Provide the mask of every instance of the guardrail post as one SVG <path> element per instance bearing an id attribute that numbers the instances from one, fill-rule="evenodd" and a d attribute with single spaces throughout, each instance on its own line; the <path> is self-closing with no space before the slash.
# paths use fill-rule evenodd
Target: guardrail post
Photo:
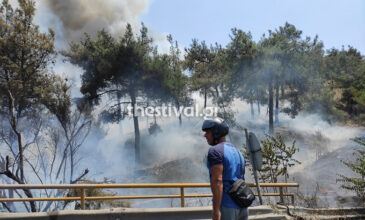
<path id="1" fill-rule="evenodd" d="M 80 188 L 80 193 L 81 207 L 82 210 L 85 210 L 85 189 L 84 188 Z"/>
<path id="2" fill-rule="evenodd" d="M 291 198 L 291 202 L 294 207 L 294 195 L 292 195 Z"/>
<path id="3" fill-rule="evenodd" d="M 283 188 L 281 185 L 279 189 L 280 191 L 280 199 L 279 203 L 282 204 L 284 204 L 283 192 Z"/>
<path id="4" fill-rule="evenodd" d="M 184 194 L 184 187 L 181 187 L 180 189 L 181 203 L 181 207 L 185 207 Z"/>

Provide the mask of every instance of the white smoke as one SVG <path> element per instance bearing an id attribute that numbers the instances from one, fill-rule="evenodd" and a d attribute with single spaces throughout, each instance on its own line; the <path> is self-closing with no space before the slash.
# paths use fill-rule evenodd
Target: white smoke
<path id="1" fill-rule="evenodd" d="M 53 14 L 47 14 L 52 17 L 51 21 L 44 21 L 46 26 L 57 26 L 56 33 L 59 38 L 68 41 L 66 42 L 74 41 L 78 42 L 82 38 L 85 32 L 95 37 L 96 32 L 103 29 L 107 31 L 116 37 L 123 33 L 127 23 L 130 23 L 136 30 L 139 25 L 139 17 L 147 9 L 149 1 L 147 0 L 80 0 L 76 1 L 70 0 L 42 0 L 38 2 L 41 12 L 49 11 Z"/>

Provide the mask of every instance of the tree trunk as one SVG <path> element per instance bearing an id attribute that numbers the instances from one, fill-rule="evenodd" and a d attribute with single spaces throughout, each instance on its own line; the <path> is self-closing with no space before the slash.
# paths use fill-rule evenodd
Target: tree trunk
<path id="1" fill-rule="evenodd" d="M 70 144 L 70 181 L 71 183 L 73 179 L 74 167 L 74 154 L 72 144 Z"/>
<path id="2" fill-rule="evenodd" d="M 60 173 L 62 169 L 62 166 L 64 169 L 64 176 L 66 171 L 66 169 L 65 171 L 67 164 L 67 152 L 69 149 L 70 155 L 70 177 L 69 181 L 71 182 L 73 178 L 74 168 L 74 161 L 73 148 L 71 143 L 73 134 L 69 134 L 67 123 L 66 121 L 61 121 L 61 120 L 59 121 L 64 131 L 67 142 L 66 147 L 64 150 L 62 159 L 58 170 L 56 174 L 56 179 L 58 178 Z M 63 167 L 63 163 L 65 163 L 64 167 Z M 65 179 L 65 176 L 63 178 Z M 65 182 L 65 180 L 63 181 Z"/>
<path id="3" fill-rule="evenodd" d="M 8 90 L 10 109 L 10 118 L 11 116 L 10 123 L 12 128 L 17 137 L 18 144 L 19 158 L 19 163 L 20 177 L 21 181 L 25 182 L 24 181 L 24 158 L 23 154 L 22 137 L 21 133 L 17 130 L 17 122 L 15 116 L 15 100 L 10 90 Z"/>
<path id="4" fill-rule="evenodd" d="M 9 178 L 13 180 L 19 184 L 24 184 L 26 183 L 17 176 L 12 173 L 9 169 L 9 158 L 7 155 L 6 160 L 6 164 L 5 171 L 0 174 L 2 174 L 6 175 Z M 33 196 L 30 190 L 31 189 L 23 189 L 24 194 L 29 198 L 33 198 Z M 36 208 L 35 203 L 34 201 L 29 201 L 31 207 L 31 211 L 33 212 L 37 212 Z M 26 207 L 28 209 L 26 205 L 24 204 Z"/>
<path id="5" fill-rule="evenodd" d="M 181 128 L 182 124 L 182 117 L 180 113 L 178 119 L 179 117 L 179 125 Z M 178 110 L 180 110 L 180 104 L 177 100 L 176 105 Z"/>
<path id="6" fill-rule="evenodd" d="M 139 129 L 138 118 L 137 113 L 135 108 L 136 102 L 136 97 L 134 91 L 131 91 L 130 94 L 132 107 L 133 109 L 133 117 L 135 136 L 135 168 L 137 168 L 140 162 L 140 133 Z"/>
<path id="7" fill-rule="evenodd" d="M 251 119 L 254 119 L 254 112 L 253 101 L 251 98 L 250 103 L 251 115 Z"/>
<path id="8" fill-rule="evenodd" d="M 220 97 L 219 92 L 217 85 L 215 88 L 216 92 L 217 102 L 218 104 L 219 97 L 219 95 Z"/>
<path id="9" fill-rule="evenodd" d="M 257 105 L 258 115 L 260 115 L 260 103 L 261 102 L 257 101 Z"/>
<path id="10" fill-rule="evenodd" d="M 11 118 L 10 123 L 12 128 L 14 132 L 17 136 L 19 155 L 19 165 L 20 175 L 21 175 L 20 179 L 9 171 L 8 162 L 9 158 L 7 158 L 7 166 L 6 168 L 8 172 L 6 175 L 20 184 L 25 184 L 24 171 L 24 158 L 22 142 L 22 136 L 20 131 L 18 131 L 17 126 L 17 122 L 15 116 L 15 100 L 10 90 L 8 90 L 9 99 L 10 103 L 10 114 Z M 30 190 L 28 189 L 23 189 L 23 190 L 25 194 L 28 198 L 33 198 L 33 196 Z M 37 212 L 36 208 L 35 203 L 34 201 L 30 201 L 31 211 L 33 212 Z"/>
<path id="11" fill-rule="evenodd" d="M 279 86 L 278 81 L 275 86 L 275 96 L 276 94 L 275 99 L 275 123 L 278 124 L 279 122 Z"/>
<path id="12" fill-rule="evenodd" d="M 274 134 L 274 130 L 273 117 L 273 92 L 272 77 L 269 82 L 269 132 L 271 135 Z"/>
<path id="13" fill-rule="evenodd" d="M 118 119 L 117 118 L 119 124 L 120 120 L 121 122 L 122 117 L 122 113 L 120 99 L 121 101 L 121 96 L 119 91 L 117 91 L 118 109 L 117 107 L 118 117 L 117 115 Z"/>
<path id="14" fill-rule="evenodd" d="M 204 109 L 206 109 L 207 103 L 207 90 L 208 89 L 204 88 Z"/>

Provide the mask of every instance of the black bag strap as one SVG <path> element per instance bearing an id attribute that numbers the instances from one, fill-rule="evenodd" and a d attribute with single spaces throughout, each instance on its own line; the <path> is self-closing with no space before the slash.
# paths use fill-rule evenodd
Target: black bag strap
<path id="1" fill-rule="evenodd" d="M 244 172 L 242 160 L 241 155 L 237 148 L 235 148 L 238 154 L 240 161 L 240 166 L 242 174 L 242 178 L 245 182 L 244 176 Z M 228 191 L 224 189 L 222 190 L 227 193 L 228 193 Z M 232 185 L 234 181 L 231 181 L 231 183 Z M 223 172 L 224 174 L 224 169 Z"/>

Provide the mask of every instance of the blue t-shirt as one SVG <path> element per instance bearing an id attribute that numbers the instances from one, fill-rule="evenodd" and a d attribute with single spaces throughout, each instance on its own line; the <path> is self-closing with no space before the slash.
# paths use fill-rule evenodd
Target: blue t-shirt
<path id="1" fill-rule="evenodd" d="M 207 161 L 207 168 L 208 166 L 210 177 L 211 175 L 211 167 L 215 165 L 222 164 L 223 166 L 223 193 L 221 205 L 230 208 L 245 209 L 247 208 L 242 208 L 237 205 L 230 197 L 225 191 L 229 190 L 232 183 L 238 179 L 243 177 L 245 168 L 245 162 L 244 158 L 232 144 L 228 142 L 222 142 L 210 148 L 208 152 Z M 241 156 L 242 164 L 242 169 L 241 167 L 240 158 Z"/>

